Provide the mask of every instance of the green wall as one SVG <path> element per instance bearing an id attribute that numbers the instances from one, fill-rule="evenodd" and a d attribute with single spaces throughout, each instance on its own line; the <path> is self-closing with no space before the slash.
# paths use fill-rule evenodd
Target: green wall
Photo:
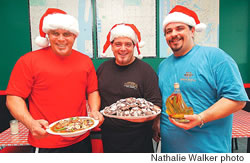
<path id="1" fill-rule="evenodd" d="M 248 0 L 220 0 L 220 37 L 219 46 L 225 51 L 232 56 L 237 63 L 239 67 L 243 80 L 244 83 L 250 83 L 250 75 L 248 71 L 250 70 L 250 41 L 250 12 L 248 12 L 250 8 L 250 1 Z"/>
<path id="2" fill-rule="evenodd" d="M 17 59 L 24 54 L 31 51 L 30 31 L 29 20 L 29 4 L 28 0 L 0 0 L 0 16 L 1 24 L 0 28 L 1 34 L 0 44 L 1 48 L 0 59 L 0 90 L 4 90 L 6 89 L 10 74 Z M 250 45 L 249 41 L 250 37 L 250 33 L 248 27 L 250 25 L 248 20 L 250 16 L 249 8 L 250 4 L 249 0 L 220 0 L 220 37 L 219 46 L 229 54 L 233 57 L 239 66 L 240 71 L 243 78 L 244 83 L 250 83 L 250 75 L 247 73 L 250 67 L 249 63 L 250 63 L 249 57 L 250 53 L 249 49 Z M 159 42 L 160 41 L 156 40 L 157 44 L 157 58 L 144 58 L 143 60 L 151 65 L 156 72 L 159 64 L 163 59 L 159 58 Z M 96 59 L 97 54 L 96 47 L 96 42 L 94 41 L 94 55 L 93 62 L 96 69 L 103 62 L 108 59 Z M 159 22 L 159 18 L 158 16 L 156 22 L 158 31 L 161 30 L 161 22 Z M 159 0 L 157 0 L 157 11 L 159 11 Z M 92 0 L 93 4 L 94 10 L 95 11 L 95 1 Z M 94 32 L 94 40 L 96 39 L 96 32 Z M 95 18 L 95 13 L 93 11 L 93 13 Z M 157 37 L 159 34 L 157 31 Z M 95 21 L 94 26 L 95 28 Z"/>
<path id="3" fill-rule="evenodd" d="M 1 33 L 0 46 L 1 51 L 0 54 L 0 90 L 4 90 L 6 89 L 10 74 L 15 63 L 20 56 L 26 53 L 31 50 L 30 36 L 29 15 L 28 0 L 0 0 L 0 18 L 1 22 L 0 29 Z"/>

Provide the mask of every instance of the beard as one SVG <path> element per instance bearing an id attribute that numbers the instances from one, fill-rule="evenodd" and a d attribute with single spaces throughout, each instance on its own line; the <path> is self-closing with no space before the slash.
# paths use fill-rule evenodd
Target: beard
<path id="1" fill-rule="evenodd" d="M 171 47 L 171 48 L 173 52 L 177 52 L 182 49 L 182 46 L 178 47 Z"/>
<path id="2" fill-rule="evenodd" d="M 169 45 L 173 52 L 176 52 L 182 49 L 183 46 L 184 45 L 179 42 L 182 40 L 183 40 L 183 38 L 179 36 L 177 36 L 175 37 L 170 40 L 169 41 Z"/>
<path id="3" fill-rule="evenodd" d="M 173 52 L 177 52 L 182 49 L 182 45 L 181 47 L 171 48 Z"/>

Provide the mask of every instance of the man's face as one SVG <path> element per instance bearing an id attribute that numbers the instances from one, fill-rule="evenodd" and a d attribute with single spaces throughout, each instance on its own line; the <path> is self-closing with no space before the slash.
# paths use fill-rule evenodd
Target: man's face
<path id="1" fill-rule="evenodd" d="M 123 66 L 131 64 L 135 59 L 134 54 L 134 48 L 135 46 L 131 39 L 127 37 L 119 37 L 114 39 L 113 43 L 111 43 L 111 47 L 116 60 L 116 64 Z"/>
<path id="2" fill-rule="evenodd" d="M 76 35 L 67 30 L 61 29 L 57 29 L 55 30 L 51 30 L 48 32 L 48 36 L 51 46 L 52 49 L 55 54 L 62 56 L 67 56 L 71 54 L 73 45 L 76 37 Z"/>
<path id="3" fill-rule="evenodd" d="M 195 28 L 190 29 L 189 26 L 183 23 L 170 23 L 166 26 L 165 31 L 165 36 L 167 43 L 172 50 L 175 56 L 182 56 L 186 54 L 189 50 L 191 50 L 194 45 L 194 39 L 193 41 L 194 33 Z"/>

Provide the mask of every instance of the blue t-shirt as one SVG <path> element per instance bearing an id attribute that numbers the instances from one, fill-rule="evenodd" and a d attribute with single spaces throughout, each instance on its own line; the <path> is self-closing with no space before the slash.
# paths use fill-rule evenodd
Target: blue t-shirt
<path id="1" fill-rule="evenodd" d="M 158 68 L 159 84 L 162 93 L 163 109 L 161 119 L 161 124 L 162 152 L 167 153 L 179 153 L 186 152 L 190 153 L 195 152 L 208 153 L 213 153 L 222 152 L 227 153 L 231 152 L 232 122 L 232 115 L 226 117 L 221 119 L 206 123 L 202 128 L 197 127 L 187 130 L 185 130 L 174 125 L 168 120 L 168 116 L 165 111 L 166 107 L 165 103 L 167 98 L 171 95 L 174 90 L 174 83 L 179 82 L 182 96 L 186 104 L 194 109 L 194 114 L 198 114 L 207 109 L 216 102 L 223 97 L 226 98 L 239 101 L 248 101 L 248 97 L 245 91 L 238 67 L 234 60 L 230 56 L 220 49 L 212 47 L 205 47 L 196 45 L 185 55 L 181 57 L 176 57 L 173 55 L 162 61 Z"/>

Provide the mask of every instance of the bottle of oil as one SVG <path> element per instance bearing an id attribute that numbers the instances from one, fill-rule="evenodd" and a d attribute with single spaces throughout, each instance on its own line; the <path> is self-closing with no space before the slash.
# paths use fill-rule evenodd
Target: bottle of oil
<path id="1" fill-rule="evenodd" d="M 187 107 L 187 106 L 184 101 L 181 94 L 179 83 L 174 83 L 174 90 L 172 94 L 167 98 L 166 103 L 166 112 L 170 117 L 175 119 L 176 121 L 181 122 L 189 122 L 189 120 L 185 119 L 184 120 L 184 115 L 191 115 L 193 114 L 193 110 L 192 107 Z"/>

